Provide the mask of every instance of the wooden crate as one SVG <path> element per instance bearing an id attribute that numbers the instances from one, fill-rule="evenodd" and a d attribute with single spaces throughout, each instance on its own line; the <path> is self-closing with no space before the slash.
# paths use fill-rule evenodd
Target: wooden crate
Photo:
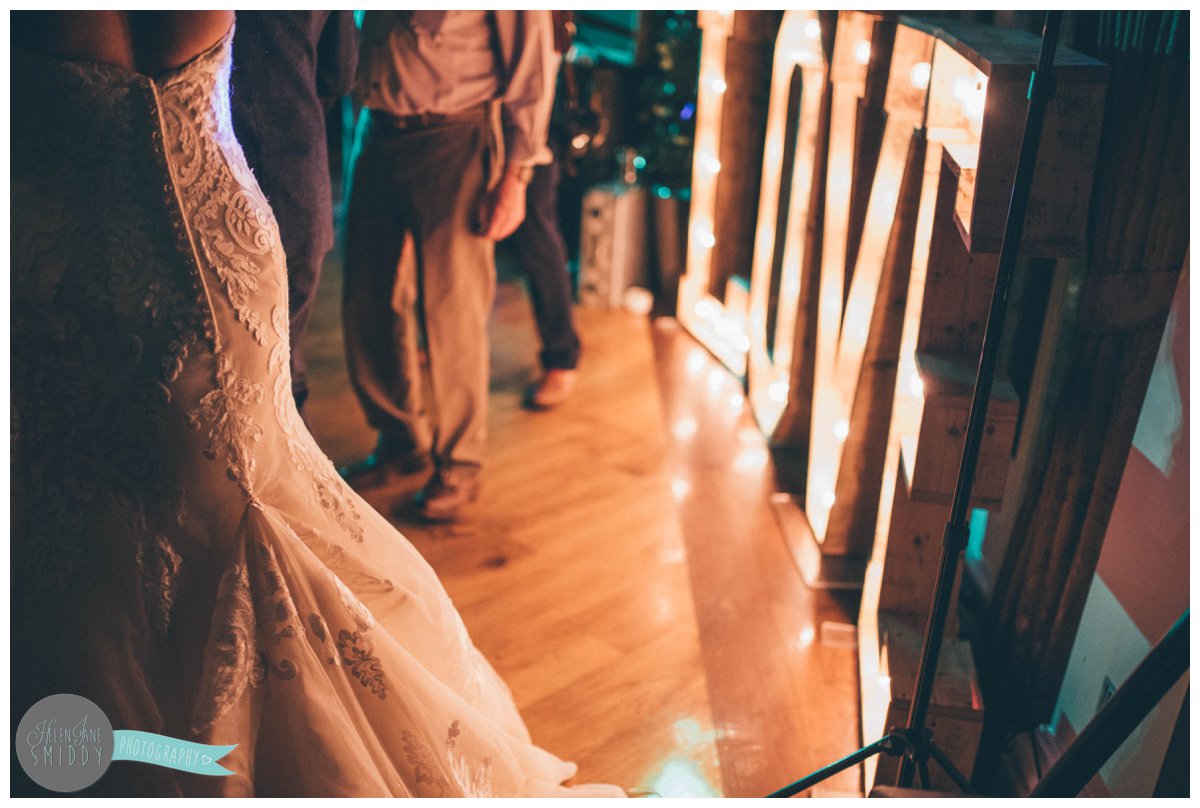
<path id="1" fill-rule="evenodd" d="M 1040 37 L 1027 32 L 956 21 L 902 18 L 901 22 L 936 37 L 928 127 L 963 131 L 962 147 L 946 150 L 962 183 L 953 218 L 970 253 L 995 253 L 999 251 L 1028 105 L 1027 93 L 1040 48 Z M 1060 46 L 1055 57 L 1055 94 L 1047 109 L 1021 247 L 1022 254 L 1064 257 L 1081 255 L 1110 68 L 1104 63 Z"/>

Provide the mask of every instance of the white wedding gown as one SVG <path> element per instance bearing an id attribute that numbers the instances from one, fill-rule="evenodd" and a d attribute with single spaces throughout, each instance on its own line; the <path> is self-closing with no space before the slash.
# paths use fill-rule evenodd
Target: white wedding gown
<path id="1" fill-rule="evenodd" d="M 136 729 L 238 748 L 221 762 L 235 775 L 203 778 L 143 764 L 115 764 L 96 789 L 113 793 L 474 796 L 621 795 L 615 786 L 561 787 L 576 768 L 532 744 L 507 688 L 475 647 L 434 572 L 410 543 L 345 485 L 307 431 L 294 406 L 289 376 L 285 263 L 274 220 L 232 132 L 228 102 L 231 34 L 185 66 L 155 78 L 117 68 L 14 51 L 12 58 L 12 655 L 14 716 L 51 692 L 76 692 L 99 703 L 116 729 Z"/>

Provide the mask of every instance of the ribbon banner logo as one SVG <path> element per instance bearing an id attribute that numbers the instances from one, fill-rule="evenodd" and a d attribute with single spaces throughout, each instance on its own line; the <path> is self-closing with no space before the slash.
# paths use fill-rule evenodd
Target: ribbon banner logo
<path id="1" fill-rule="evenodd" d="M 17 757 L 26 774 L 41 787 L 58 792 L 75 792 L 91 786 L 101 778 L 113 761 L 136 761 L 202 775 L 227 776 L 234 773 L 217 762 L 234 749 L 237 745 L 213 746 L 135 730 L 114 730 L 104 712 L 90 700 L 71 694 L 57 694 L 41 700 L 28 710 L 19 725 L 16 735 Z"/>

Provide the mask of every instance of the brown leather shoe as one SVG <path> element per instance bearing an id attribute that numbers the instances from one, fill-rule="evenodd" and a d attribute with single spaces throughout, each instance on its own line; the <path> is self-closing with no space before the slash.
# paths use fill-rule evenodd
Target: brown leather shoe
<path id="1" fill-rule="evenodd" d="M 413 501 L 414 512 L 420 517 L 430 522 L 450 522 L 458 519 L 464 507 L 478 499 L 480 487 L 480 468 L 473 465 L 458 464 L 440 467 L 422 489 L 418 491 Z"/>
<path id="2" fill-rule="evenodd" d="M 432 462 L 428 452 L 401 448 L 394 442 L 381 435 L 374 452 L 361 460 L 338 469 L 339 475 L 346 480 L 362 487 L 370 487 L 381 484 L 389 473 L 404 475 L 419 473 L 429 468 Z"/>
<path id="3" fill-rule="evenodd" d="M 577 381 L 577 371 L 573 369 L 552 369 L 547 370 L 539 381 L 529 386 L 526 392 L 525 403 L 528 408 L 539 410 L 545 410 L 557 406 L 567 399 L 574 391 Z"/>

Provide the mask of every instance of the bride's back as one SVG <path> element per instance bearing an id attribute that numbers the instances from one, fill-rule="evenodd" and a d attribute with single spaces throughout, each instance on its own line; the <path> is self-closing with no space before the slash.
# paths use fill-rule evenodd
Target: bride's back
<path id="1" fill-rule="evenodd" d="M 233 11 L 76 11 L 30 12 L 12 12 L 11 22 L 12 42 L 28 50 L 51 54 L 64 59 L 95 62 L 153 75 L 178 67 L 210 47 L 223 36 L 233 22 Z"/>

